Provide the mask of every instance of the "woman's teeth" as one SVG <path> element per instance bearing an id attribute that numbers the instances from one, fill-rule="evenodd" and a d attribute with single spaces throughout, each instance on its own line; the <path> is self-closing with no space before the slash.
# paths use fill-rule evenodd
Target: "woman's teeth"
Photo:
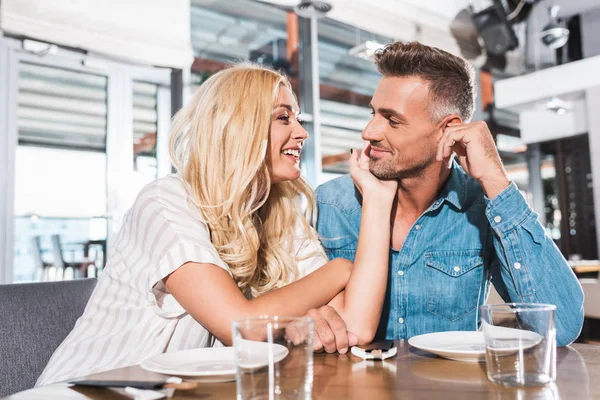
<path id="1" fill-rule="evenodd" d="M 289 155 L 291 155 L 297 158 L 301 157 L 300 156 L 300 150 L 294 149 L 287 149 L 282 151 L 282 154 Z"/>

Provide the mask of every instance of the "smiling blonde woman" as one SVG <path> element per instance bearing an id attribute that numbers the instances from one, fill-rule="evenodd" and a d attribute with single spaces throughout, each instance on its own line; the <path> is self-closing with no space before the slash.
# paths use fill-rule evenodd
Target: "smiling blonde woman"
<path id="1" fill-rule="evenodd" d="M 327 304 L 334 308 L 361 343 L 372 341 L 380 317 L 387 277 L 391 206 L 398 183 L 379 181 L 369 173 L 364 152 L 351 158 L 351 174 L 364 199 L 360 237 L 354 264 L 344 259 L 327 260 L 309 222 L 313 210 L 314 192 L 300 175 L 301 149 L 308 135 L 300 123 L 298 106 L 287 79 L 276 71 L 253 65 L 243 64 L 218 72 L 201 85 L 192 99 L 174 118 L 171 135 L 171 156 L 178 173 L 157 180 L 143 189 L 125 219 L 107 265 L 85 310 L 70 334 L 54 353 L 37 383 L 42 385 L 134 364 L 159 353 L 231 343 L 231 320 L 264 314 L 298 316 Z M 304 214 L 297 205 L 299 197 L 304 197 L 308 206 Z"/>

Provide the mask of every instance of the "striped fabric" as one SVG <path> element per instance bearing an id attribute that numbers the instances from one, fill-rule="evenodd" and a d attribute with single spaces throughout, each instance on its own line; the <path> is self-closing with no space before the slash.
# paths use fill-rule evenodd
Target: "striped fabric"
<path id="1" fill-rule="evenodd" d="M 220 258 L 210 239 L 208 228 L 201 220 L 198 210 L 190 206 L 189 197 L 185 184 L 179 176 L 171 175 L 152 182 L 141 191 L 133 207 L 127 214 L 108 263 L 82 315 L 69 335 L 54 353 L 35 386 L 39 386 L 140 363 L 143 359 L 165 352 L 221 345 L 204 327 L 194 320 L 167 290 L 161 280 L 187 262 L 210 263 L 229 271 L 228 267 Z M 313 256 L 299 263 L 300 277 L 312 272 L 327 262 L 324 256 Z M 296 237 L 294 241 L 297 256 L 313 253 L 320 245 L 316 242 Z"/>

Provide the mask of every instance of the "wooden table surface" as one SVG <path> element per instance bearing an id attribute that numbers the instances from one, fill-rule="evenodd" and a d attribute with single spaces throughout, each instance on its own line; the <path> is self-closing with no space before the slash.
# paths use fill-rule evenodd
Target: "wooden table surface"
<path id="1" fill-rule="evenodd" d="M 557 354 L 557 383 L 539 388 L 516 389 L 493 384 L 487 380 L 484 369 L 486 363 L 472 364 L 442 359 L 411 347 L 406 341 L 398 341 L 398 356 L 383 362 L 365 361 L 351 355 L 315 354 L 313 399 L 469 399 L 504 399 L 600 399 L 600 346 L 576 344 L 566 348 L 559 348 Z M 12 400 L 51 399 L 80 400 L 131 399 L 110 389 L 74 388 L 62 383 L 21 392 L 6 398 Z M 173 400 L 210 399 L 235 399 L 235 382 L 214 384 L 201 384 L 193 391 L 179 391 L 174 393 Z M 159 379 L 163 376 L 145 371 L 135 366 L 93 375 L 93 379 Z"/>

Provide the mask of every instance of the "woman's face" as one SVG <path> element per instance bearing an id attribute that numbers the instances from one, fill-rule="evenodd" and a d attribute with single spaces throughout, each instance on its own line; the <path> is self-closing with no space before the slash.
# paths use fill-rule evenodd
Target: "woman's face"
<path id="1" fill-rule="evenodd" d="M 308 136 L 307 132 L 301 125 L 298 119 L 300 113 L 294 97 L 290 89 L 285 86 L 280 86 L 273 111 L 270 131 L 271 181 L 275 183 L 286 181 L 295 180 L 300 177 L 300 161 L 302 148 L 304 141 Z"/>

